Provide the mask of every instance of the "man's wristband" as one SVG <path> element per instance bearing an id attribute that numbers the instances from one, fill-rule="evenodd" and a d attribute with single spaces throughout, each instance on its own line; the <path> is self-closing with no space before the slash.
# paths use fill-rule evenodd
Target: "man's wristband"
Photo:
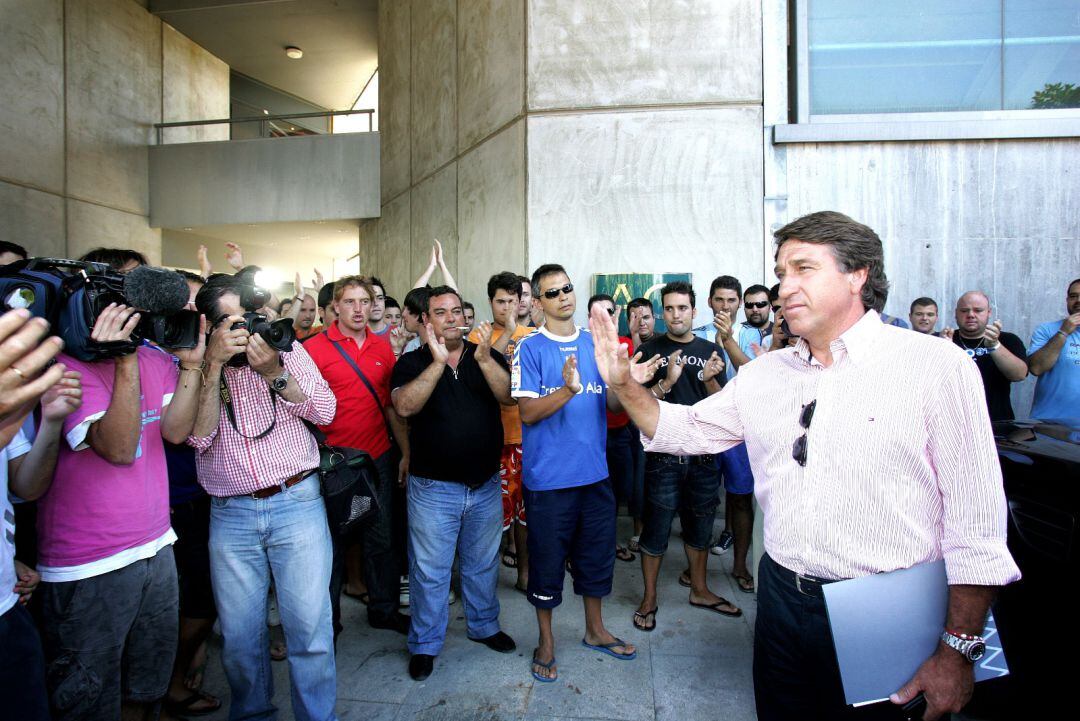
<path id="1" fill-rule="evenodd" d="M 1059 330 L 1054 334 L 1056 335 L 1060 335 L 1063 339 L 1067 339 L 1068 338 L 1068 334 L 1061 330 Z"/>
<path id="2" fill-rule="evenodd" d="M 196 367 L 192 367 L 180 365 L 180 370 L 185 371 L 195 371 L 202 372 L 204 367 L 204 363 Z"/>
<path id="3" fill-rule="evenodd" d="M 656 385 L 666 397 L 667 393 L 668 395 L 668 389 L 664 388 L 662 380 L 658 380 L 656 384 Z"/>

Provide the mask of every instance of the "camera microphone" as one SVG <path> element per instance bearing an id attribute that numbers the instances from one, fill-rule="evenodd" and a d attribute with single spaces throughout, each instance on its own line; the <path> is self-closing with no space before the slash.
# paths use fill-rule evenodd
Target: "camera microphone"
<path id="1" fill-rule="evenodd" d="M 187 283 L 182 275 L 170 270 L 149 266 L 139 266 L 125 275 L 123 282 L 123 294 L 129 305 L 149 313 L 172 314 L 184 309 L 188 302 L 190 293 Z"/>

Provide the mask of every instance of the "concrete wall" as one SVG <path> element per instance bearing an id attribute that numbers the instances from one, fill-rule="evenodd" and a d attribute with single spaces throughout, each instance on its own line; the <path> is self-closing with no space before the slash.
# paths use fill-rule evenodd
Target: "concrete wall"
<path id="1" fill-rule="evenodd" d="M 177 227 L 262 222 L 349 219 L 379 215 L 379 133 L 351 133 L 347 134 L 270 138 L 239 141 L 156 145 L 150 148 L 150 223 L 155 227 Z"/>
<path id="2" fill-rule="evenodd" d="M 161 232 L 150 227 L 147 146 L 154 141 L 153 124 L 165 120 L 225 117 L 228 111 L 228 68 L 203 50 L 156 19 L 134 0 L 4 0 L 0 37 L 8 70 L 0 76 L 0 181 L 0 237 L 23 244 L 35 254 L 76 256 L 97 245 L 123 245 L 141 250 L 156 261 L 161 255 Z"/>
<path id="3" fill-rule="evenodd" d="M 440 237 L 465 296 L 486 311 L 485 280 L 503 268 L 526 274 L 542 262 L 562 262 L 581 287 L 590 287 L 592 273 L 634 270 L 692 271 L 702 295 L 716 273 L 761 276 L 761 17 L 756 0 L 656 2 L 640 0 L 579 3 L 568 0 L 417 0 L 380 4 L 380 107 L 384 133 L 382 219 L 361 226 L 361 254 L 393 291 L 402 294 L 428 263 L 431 237 Z"/>
<path id="4" fill-rule="evenodd" d="M 380 113 L 382 188 L 381 218 L 361 224 L 361 267 L 378 275 L 400 301 L 429 261 L 433 237 L 443 244 L 448 266 L 466 298 L 476 303 L 481 317 L 486 315 L 486 278 L 502 268 L 525 273 L 525 175 L 524 68 L 525 4 L 523 0 L 402 0 L 379 3 Z"/>

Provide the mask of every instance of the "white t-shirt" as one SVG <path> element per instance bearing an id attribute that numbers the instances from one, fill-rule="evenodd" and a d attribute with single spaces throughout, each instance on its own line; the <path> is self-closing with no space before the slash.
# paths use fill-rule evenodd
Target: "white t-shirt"
<path id="1" fill-rule="evenodd" d="M 23 456 L 31 450 L 31 444 L 21 429 L 6 447 L 0 450 L 0 616 L 10 610 L 18 601 L 18 596 L 13 590 L 17 580 L 14 568 L 15 548 L 15 520 L 13 508 L 8 493 L 8 466 L 9 460 Z"/>

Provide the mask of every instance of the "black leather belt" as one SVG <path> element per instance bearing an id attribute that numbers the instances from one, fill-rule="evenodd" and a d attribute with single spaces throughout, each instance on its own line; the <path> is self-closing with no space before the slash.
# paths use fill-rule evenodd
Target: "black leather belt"
<path id="1" fill-rule="evenodd" d="M 310 470 L 306 470 L 286 479 L 282 482 L 278 484 L 257 490 L 249 494 L 242 494 L 257 499 L 265 499 L 276 495 L 285 489 L 293 486 L 299 483 L 314 471 Z"/>
<path id="2" fill-rule="evenodd" d="M 645 456 L 667 463 L 675 463 L 681 465 L 714 465 L 714 456 L 709 454 L 690 456 L 683 456 L 671 454 L 649 452 Z"/>
<path id="3" fill-rule="evenodd" d="M 824 599 L 823 588 L 824 585 L 835 582 L 834 580 L 825 579 L 797 573 L 777 563 L 770 558 L 777 572 L 786 583 L 791 583 L 801 594 L 817 598 Z"/>

